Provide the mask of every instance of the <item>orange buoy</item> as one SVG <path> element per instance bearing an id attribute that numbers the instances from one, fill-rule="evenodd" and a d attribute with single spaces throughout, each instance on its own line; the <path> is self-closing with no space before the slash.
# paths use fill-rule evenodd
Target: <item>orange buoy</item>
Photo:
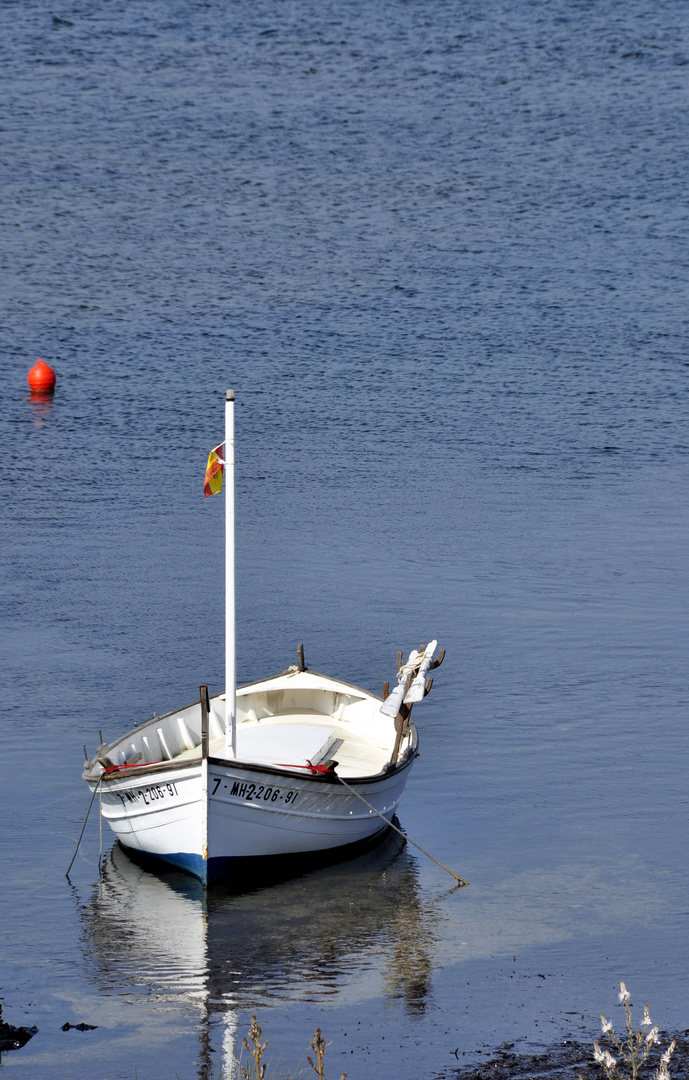
<path id="1" fill-rule="evenodd" d="M 29 371 L 27 376 L 30 388 L 33 392 L 47 394 L 51 394 L 55 391 L 56 377 L 54 370 L 42 359 L 38 359 L 33 368 Z"/>

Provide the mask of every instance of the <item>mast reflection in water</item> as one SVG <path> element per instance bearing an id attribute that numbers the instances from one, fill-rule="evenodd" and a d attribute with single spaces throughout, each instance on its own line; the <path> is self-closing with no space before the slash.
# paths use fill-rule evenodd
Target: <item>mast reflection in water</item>
<path id="1" fill-rule="evenodd" d="M 172 871 L 154 872 L 133 862 L 117 843 L 110 852 L 101 881 L 82 908 L 86 964 L 102 993 L 116 993 L 135 1003 L 175 1002 L 199 1008 L 202 1077 L 209 1062 L 215 1021 L 221 1024 L 225 1069 L 233 1065 L 239 1012 L 276 1006 L 281 1001 L 316 1001 L 330 999 L 356 978 L 380 971 L 385 998 L 399 1000 L 411 1014 L 424 1011 L 430 992 L 436 903 L 421 901 L 416 862 L 399 837 L 391 832 L 383 841 L 357 858 L 331 864 L 286 880 L 255 883 L 243 892 L 216 889 L 207 894 L 192 877 Z"/>

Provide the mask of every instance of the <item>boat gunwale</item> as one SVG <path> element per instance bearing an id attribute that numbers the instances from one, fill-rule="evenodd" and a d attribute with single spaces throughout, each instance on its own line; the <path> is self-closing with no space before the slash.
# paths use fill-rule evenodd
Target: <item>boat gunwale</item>
<path id="1" fill-rule="evenodd" d="M 255 680 L 237 687 L 237 693 L 255 686 L 289 676 L 300 674 L 310 675 L 317 678 L 321 678 L 357 691 L 372 699 L 383 703 L 383 697 L 355 684 L 350 683 L 347 681 L 306 668 L 302 672 L 299 668 L 292 667 L 278 674 Z M 219 699 L 224 696 L 224 692 L 212 696 Z"/>
<path id="2" fill-rule="evenodd" d="M 168 760 L 134 765 L 129 767 L 118 766 L 98 774 L 82 772 L 82 778 L 88 783 L 95 784 L 125 778 L 141 779 L 155 771 L 162 771 L 198 768 L 203 760 L 199 752 L 199 756 L 182 761 Z M 208 765 L 218 766 L 252 772 L 262 772 L 286 778 L 331 785 L 339 783 L 341 778 L 335 772 L 331 773 L 301 771 L 276 767 L 268 764 L 213 757 L 208 756 Z M 351 786 L 378 782 L 393 775 L 397 775 L 410 765 L 417 755 L 418 739 L 418 732 L 415 725 L 411 723 L 412 743 L 400 760 L 390 767 L 391 763 L 386 763 L 386 767 L 378 773 L 355 777 L 347 778 L 346 783 Z"/>
<path id="3" fill-rule="evenodd" d="M 250 772 L 266 772 L 272 775 L 288 777 L 292 779 L 300 779 L 318 783 L 336 784 L 343 780 L 336 772 L 329 773 L 288 770 L 258 763 L 236 761 L 235 759 L 225 759 L 209 757 L 208 761 L 209 765 L 220 766 L 231 768 L 239 767 Z M 415 738 L 412 745 L 405 753 L 403 758 L 392 766 L 390 762 L 386 763 L 385 768 L 377 773 L 348 778 L 345 781 L 348 786 L 378 782 L 393 775 L 397 775 L 411 764 L 416 756 L 418 743 L 418 734 L 416 728 L 412 725 Z"/>

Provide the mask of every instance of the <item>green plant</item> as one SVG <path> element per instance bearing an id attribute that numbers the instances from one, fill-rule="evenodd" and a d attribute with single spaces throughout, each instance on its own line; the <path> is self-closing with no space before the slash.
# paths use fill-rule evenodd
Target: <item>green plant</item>
<path id="1" fill-rule="evenodd" d="M 241 1064 L 240 1069 L 243 1080 L 264 1080 L 267 1065 L 261 1063 L 261 1059 L 267 1046 L 267 1042 L 261 1043 L 262 1028 L 257 1021 L 256 1015 L 252 1013 L 248 1037 L 243 1038 L 242 1045 L 253 1059 L 254 1065 L 247 1068 Z"/>
<path id="2" fill-rule="evenodd" d="M 265 1080 L 267 1065 L 261 1061 L 268 1044 L 267 1041 L 261 1043 L 262 1028 L 258 1022 L 255 1014 L 252 1014 L 248 1035 L 243 1038 L 242 1043 L 243 1049 L 247 1051 L 254 1064 L 245 1065 L 239 1063 L 239 1075 L 242 1080 Z M 327 1080 L 324 1058 L 326 1048 L 331 1044 L 326 1042 L 319 1027 L 309 1045 L 315 1056 L 315 1062 L 311 1056 L 307 1054 L 307 1060 L 311 1068 L 317 1075 L 319 1080 Z M 271 1066 L 271 1076 L 275 1076 L 275 1066 Z M 346 1071 L 339 1080 L 346 1080 Z M 286 1080 L 294 1080 L 291 1076 Z M 298 1074 L 303 1077 L 303 1071 Z"/>
<path id="3" fill-rule="evenodd" d="M 307 1055 L 307 1060 L 312 1069 L 317 1075 L 319 1080 L 327 1080 L 325 1070 L 324 1062 L 325 1050 L 330 1043 L 326 1043 L 322 1035 L 320 1028 L 317 1028 L 313 1038 L 310 1043 L 310 1047 L 316 1057 L 316 1061 L 309 1055 Z M 346 1071 L 339 1080 L 346 1080 L 347 1074 Z"/>
<path id="4" fill-rule="evenodd" d="M 644 1015 L 639 1029 L 634 1029 L 631 1014 L 631 996 L 624 982 L 620 982 L 619 1000 L 625 1010 L 626 1036 L 621 1038 L 617 1036 L 610 1021 L 601 1013 L 602 1034 L 608 1039 L 617 1056 L 594 1040 L 594 1060 L 602 1068 L 607 1080 L 639 1080 L 642 1074 L 642 1070 L 652 1052 L 660 1043 L 657 1025 L 653 1025 L 649 1012 L 648 1003 L 644 1007 Z M 653 1080 L 669 1080 L 669 1063 L 676 1045 L 674 1039 L 660 1057 L 660 1063 L 653 1074 Z"/>

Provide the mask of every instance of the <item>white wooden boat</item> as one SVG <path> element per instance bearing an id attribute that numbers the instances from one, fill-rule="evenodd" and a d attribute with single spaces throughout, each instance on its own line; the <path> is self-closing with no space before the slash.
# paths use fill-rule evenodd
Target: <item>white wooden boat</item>
<path id="1" fill-rule="evenodd" d="M 234 543 L 234 394 L 227 391 L 224 481 L 226 500 L 226 693 L 210 697 L 202 686 L 199 701 L 137 725 L 112 743 L 100 745 L 94 759 L 86 759 L 83 776 L 93 792 L 99 790 L 103 816 L 124 847 L 190 871 L 205 884 L 232 874 L 250 873 L 260 859 L 285 864 L 313 855 L 354 849 L 386 830 L 399 805 L 417 752 L 418 735 L 410 711 L 430 690 L 429 671 L 443 660 L 434 658 L 437 642 L 413 651 L 404 665 L 398 653 L 398 684 L 382 697 L 337 679 L 307 671 L 300 645 L 297 664 L 277 676 L 235 688 Z"/>

